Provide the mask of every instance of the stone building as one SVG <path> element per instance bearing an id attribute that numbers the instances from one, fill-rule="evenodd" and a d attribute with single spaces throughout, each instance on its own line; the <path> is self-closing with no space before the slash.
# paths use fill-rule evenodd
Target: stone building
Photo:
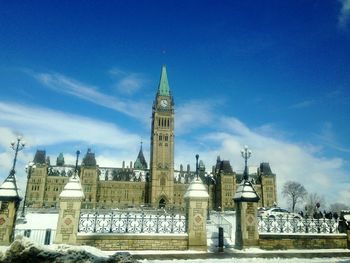
<path id="1" fill-rule="evenodd" d="M 184 196 L 189 184 L 196 175 L 197 171 L 191 171 L 189 164 L 185 170 L 181 164 L 178 170 L 174 166 L 174 127 L 175 123 L 174 102 L 168 82 L 166 69 L 163 65 L 161 73 L 160 81 L 152 109 L 150 164 L 149 169 L 141 147 L 134 164 L 130 161 L 130 166 L 126 166 L 124 161 L 122 167 L 100 167 L 97 163 L 94 154 L 89 148 L 84 156 L 78 170 L 85 197 L 82 204 L 82 208 L 115 208 L 148 206 L 157 207 L 178 208 L 182 209 L 185 207 Z M 59 196 L 68 180 L 75 173 L 75 166 L 65 163 L 64 156 L 61 152 L 56 160 L 56 164 L 51 164 L 49 158 L 44 150 L 38 150 L 33 158 L 34 166 L 30 166 L 28 172 L 28 187 L 26 205 L 30 207 L 56 207 Z M 209 188 L 209 208 L 226 210 L 235 209 L 232 200 L 237 185 L 242 181 L 242 175 L 233 171 L 229 161 L 218 158 L 216 163 L 209 172 L 213 175 L 209 177 L 204 164 L 201 160 L 198 167 L 198 175 Z M 276 201 L 276 175 L 272 173 L 269 163 L 261 163 L 256 172 L 250 175 L 250 179 L 260 197 L 259 206 L 272 206 Z"/>

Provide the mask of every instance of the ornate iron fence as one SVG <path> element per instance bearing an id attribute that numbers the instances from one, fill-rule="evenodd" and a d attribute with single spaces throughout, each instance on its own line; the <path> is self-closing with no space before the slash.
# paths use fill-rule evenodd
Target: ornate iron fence
<path id="1" fill-rule="evenodd" d="M 324 218 L 318 219 L 306 219 L 282 217 L 278 218 L 268 217 L 258 217 L 258 227 L 259 233 L 299 233 L 306 234 L 304 233 L 318 234 L 327 234 L 338 233 L 338 225 L 339 221 L 334 219 L 328 219 Z"/>
<path id="2" fill-rule="evenodd" d="M 83 233 L 160 233 L 171 234 L 186 233 L 187 231 L 186 219 L 185 215 L 163 212 L 165 211 L 126 211 L 120 210 L 106 211 L 96 210 L 98 211 L 90 210 L 86 211 L 82 210 L 79 221 L 78 232 Z"/>

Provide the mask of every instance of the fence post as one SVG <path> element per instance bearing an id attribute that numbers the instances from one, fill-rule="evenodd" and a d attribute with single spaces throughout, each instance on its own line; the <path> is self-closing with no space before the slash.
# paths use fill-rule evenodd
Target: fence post
<path id="1" fill-rule="evenodd" d="M 237 190 L 233 199 L 235 203 L 236 213 L 236 225 L 235 242 L 235 246 L 239 249 L 250 247 L 257 247 L 259 244 L 259 238 L 257 216 L 257 203 L 260 198 L 256 192 L 251 182 L 247 180 L 243 180 L 243 182 L 238 186 Z"/>
<path id="2" fill-rule="evenodd" d="M 79 222 L 80 212 L 82 200 L 84 199 L 84 195 L 79 178 L 77 175 L 71 177 L 61 193 L 59 199 L 59 217 L 58 221 L 56 234 L 55 239 L 55 243 L 76 244 L 77 235 Z"/>
<path id="3" fill-rule="evenodd" d="M 187 219 L 188 245 L 188 249 L 201 250 L 207 251 L 207 233 L 206 229 L 207 211 L 207 207 L 209 195 L 205 187 L 199 178 L 195 178 L 191 183 L 184 196 L 186 201 Z"/>
<path id="4" fill-rule="evenodd" d="M 16 181 L 14 174 L 14 170 L 12 170 L 10 174 L 0 186 L 0 245 L 9 245 L 13 241 L 15 224 L 18 209 L 21 199 L 18 194 L 17 186 Z"/>
<path id="5" fill-rule="evenodd" d="M 51 229 L 46 229 L 45 233 L 44 244 L 45 245 L 50 245 L 51 235 Z"/>

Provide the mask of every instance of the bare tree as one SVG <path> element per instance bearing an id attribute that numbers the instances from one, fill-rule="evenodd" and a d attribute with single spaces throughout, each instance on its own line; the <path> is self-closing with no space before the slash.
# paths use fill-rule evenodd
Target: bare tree
<path id="1" fill-rule="evenodd" d="M 317 210 L 324 210 L 326 206 L 325 198 L 316 193 L 311 193 L 307 195 L 305 207 L 306 212 L 309 216 L 313 216 L 315 212 L 320 212 Z"/>
<path id="2" fill-rule="evenodd" d="M 293 212 L 295 211 L 295 207 L 298 202 L 304 199 L 307 194 L 307 192 L 303 185 L 297 182 L 291 181 L 289 181 L 285 183 L 283 187 L 282 194 L 287 199 L 291 206 Z"/>

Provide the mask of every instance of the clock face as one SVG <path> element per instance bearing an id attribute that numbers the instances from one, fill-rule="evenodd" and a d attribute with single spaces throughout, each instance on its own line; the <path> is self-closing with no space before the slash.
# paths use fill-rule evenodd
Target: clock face
<path id="1" fill-rule="evenodd" d="M 168 105 L 168 101 L 166 100 L 161 100 L 160 105 L 163 107 L 167 107 Z"/>

